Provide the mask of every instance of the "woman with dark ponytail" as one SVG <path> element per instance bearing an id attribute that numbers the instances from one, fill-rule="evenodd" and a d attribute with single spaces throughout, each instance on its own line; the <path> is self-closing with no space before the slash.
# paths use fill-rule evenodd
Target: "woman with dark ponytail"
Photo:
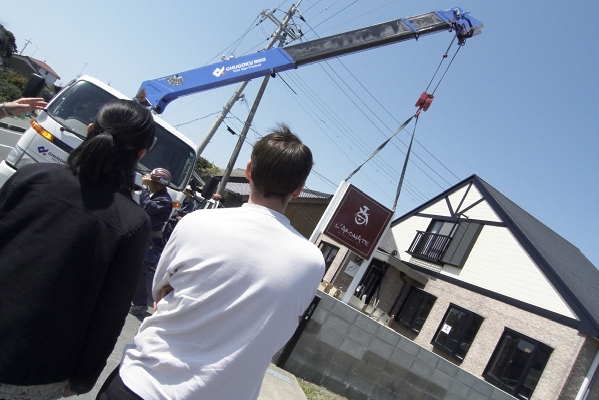
<path id="1" fill-rule="evenodd" d="M 43 163 L 26 165 L 17 171 L 0 190 L 0 281 L 3 287 L 0 291 L 0 399 L 52 399 L 90 392 L 101 373 L 120 333 L 139 279 L 140 270 L 149 240 L 149 220 L 146 213 L 132 199 L 136 164 L 153 143 L 155 126 L 150 111 L 129 100 L 113 100 L 104 105 L 88 128 L 87 139 L 68 156 L 67 165 Z"/>

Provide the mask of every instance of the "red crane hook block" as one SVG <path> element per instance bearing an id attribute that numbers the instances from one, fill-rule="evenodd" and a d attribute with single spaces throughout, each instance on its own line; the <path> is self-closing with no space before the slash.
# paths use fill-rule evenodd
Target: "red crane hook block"
<path id="1" fill-rule="evenodd" d="M 417 107 L 419 107 L 415 115 L 415 116 L 419 116 L 419 115 L 421 111 L 425 111 L 426 112 L 429 108 L 434 98 L 434 95 L 429 93 L 423 92 L 418 99 L 415 105 Z"/>

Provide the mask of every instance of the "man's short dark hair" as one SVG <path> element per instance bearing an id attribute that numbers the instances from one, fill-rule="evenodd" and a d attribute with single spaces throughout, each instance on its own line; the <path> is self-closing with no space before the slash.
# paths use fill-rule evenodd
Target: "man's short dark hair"
<path id="1" fill-rule="evenodd" d="M 251 157 L 251 174 L 254 187 L 263 197 L 285 197 L 293 193 L 307 178 L 311 170 L 313 163 L 312 153 L 308 147 L 304 145 L 298 137 L 290 131 L 289 127 L 283 123 L 279 123 L 275 128 L 271 129 L 269 134 L 260 139 L 254 146 Z"/>

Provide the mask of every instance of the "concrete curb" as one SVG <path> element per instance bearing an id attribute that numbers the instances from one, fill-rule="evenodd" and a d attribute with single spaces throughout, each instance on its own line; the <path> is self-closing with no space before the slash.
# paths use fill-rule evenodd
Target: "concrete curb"
<path id="1" fill-rule="evenodd" d="M 26 129 L 22 127 L 10 124 L 8 124 L 4 122 L 0 122 L 0 127 L 6 128 L 6 129 L 23 133 L 24 131 L 25 133 Z"/>
<path id="2" fill-rule="evenodd" d="M 258 400 L 307 400 L 307 398 L 294 375 L 286 371 L 271 364 L 267 370 L 264 377 Z"/>

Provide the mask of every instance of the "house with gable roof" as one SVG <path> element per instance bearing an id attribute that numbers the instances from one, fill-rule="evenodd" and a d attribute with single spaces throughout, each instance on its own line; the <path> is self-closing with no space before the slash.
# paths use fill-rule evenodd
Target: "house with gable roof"
<path id="1" fill-rule="evenodd" d="M 51 67 L 44 62 L 31 57 L 13 54 L 10 59 L 10 68 L 21 73 L 24 76 L 28 78 L 32 73 L 38 74 L 44 78 L 47 85 L 51 85 L 61 78 Z"/>
<path id="2" fill-rule="evenodd" d="M 333 196 L 329 194 L 309 189 L 304 187 L 299 197 L 291 200 L 285 211 L 285 216 L 289 219 L 291 224 L 299 233 L 308 238 L 312 233 Z M 237 168 L 232 171 L 228 181 L 223 195 L 225 207 L 239 207 L 248 201 L 250 192 L 249 182 L 245 175 L 245 169 Z M 215 176 L 220 180 L 222 179 L 223 169 L 219 174 Z"/>
<path id="3" fill-rule="evenodd" d="M 355 296 L 390 316 L 388 327 L 421 347 L 517 399 L 547 400 L 556 399 L 599 400 L 599 386 L 596 382 L 599 358 L 599 270 L 574 246 L 506 197 L 478 176 L 473 175 L 394 221 L 359 284 Z M 349 268 L 362 260 L 333 239 L 321 235 L 317 242 L 328 264 L 324 280 L 344 292 L 353 278 Z"/>

